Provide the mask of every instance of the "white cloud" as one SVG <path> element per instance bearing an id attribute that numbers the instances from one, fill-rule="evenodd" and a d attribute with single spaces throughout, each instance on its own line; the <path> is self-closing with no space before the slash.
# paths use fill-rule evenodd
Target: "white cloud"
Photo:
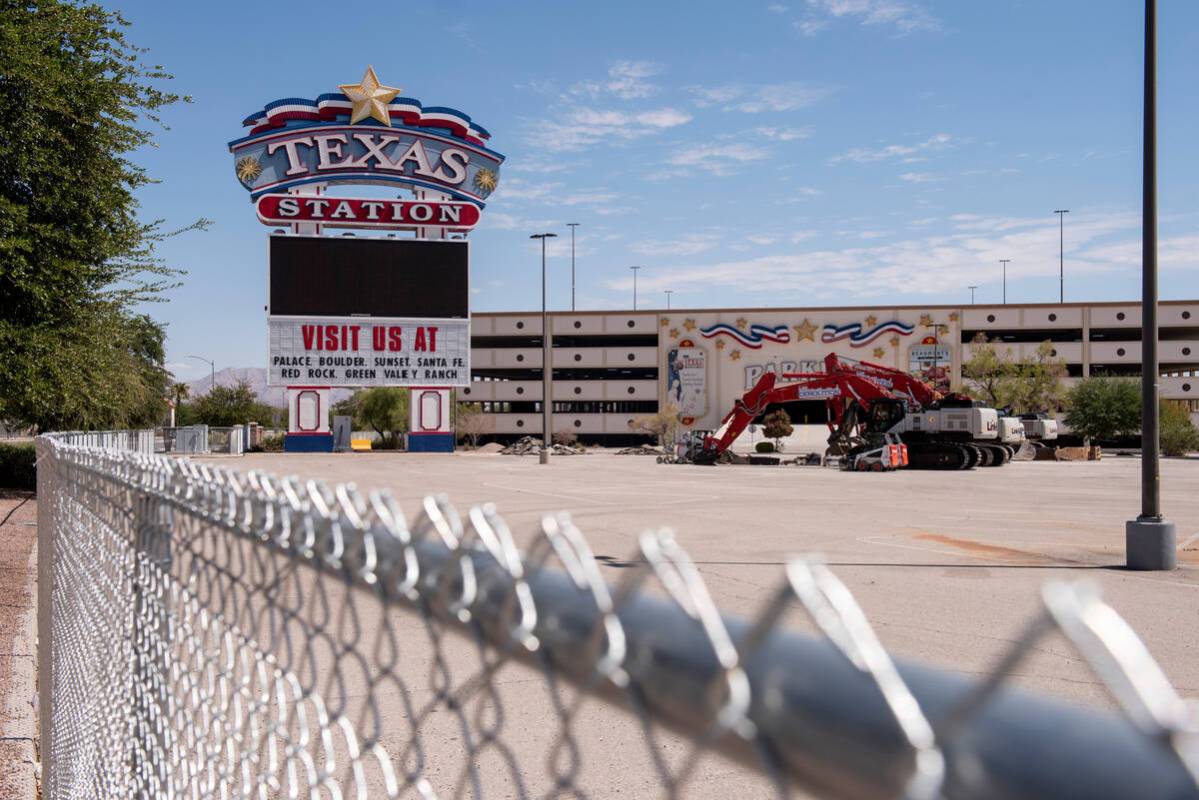
<path id="1" fill-rule="evenodd" d="M 697 86 L 691 88 L 695 104 L 700 107 L 723 105 L 726 111 L 734 110 L 749 113 L 792 111 L 812 105 L 828 95 L 831 91 L 799 82 L 767 84 L 754 87 L 737 84 L 727 84 L 708 87 Z"/>
<path id="2" fill-rule="evenodd" d="M 569 206 L 582 205 L 595 205 L 609 203 L 619 198 L 618 194 L 613 192 L 597 191 L 584 191 L 576 193 L 565 195 L 555 198 L 554 202 L 559 205 Z"/>
<path id="3" fill-rule="evenodd" d="M 763 126 L 754 129 L 754 132 L 767 139 L 778 141 L 789 141 L 810 138 L 813 130 L 809 127 L 796 128 L 792 127 L 775 127 Z"/>
<path id="4" fill-rule="evenodd" d="M 560 183 L 533 183 L 517 178 L 509 178 L 501 183 L 497 193 L 497 199 L 501 198 L 505 200 L 538 200 L 548 196 L 560 187 Z"/>
<path id="5" fill-rule="evenodd" d="M 530 144 L 553 152 L 578 151 L 607 141 L 618 140 L 626 141 L 642 137 L 685 124 L 692 119 L 691 114 L 668 107 L 640 112 L 632 112 L 584 107 L 575 107 L 563 114 L 559 120 L 542 122 L 527 136 Z"/>
<path id="6" fill-rule="evenodd" d="M 891 295 L 917 296 L 942 294 L 947 287 L 990 281 L 988 269 L 997 273 L 998 258 L 1009 258 L 1008 280 L 1057 274 L 1058 227 L 1054 219 L 959 216 L 945 232 L 903 239 L 885 244 L 856 245 L 709 263 L 691 262 L 642 274 L 639 284 L 649 291 L 687 283 L 704 285 L 723 293 L 755 291 L 751 287 L 768 286 L 771 297 L 786 293 L 818 299 L 875 298 Z M 1079 276 L 1134 269 L 1140 264 L 1138 214 L 1086 214 L 1080 212 L 1067 228 L 1067 259 L 1072 275 Z M 1162 266 L 1174 269 L 1199 269 L 1199 234 L 1185 234 L 1161 240 Z M 812 232 L 797 232 L 791 240 L 801 242 Z M 616 281 L 608 283 L 611 288 L 624 288 Z M 873 235 L 873 231 L 862 231 L 856 237 Z M 746 283 L 746 275 L 754 275 L 752 284 Z"/>
<path id="7" fill-rule="evenodd" d="M 939 20 L 919 4 L 905 0 L 807 0 L 809 12 L 794 24 L 804 35 L 813 35 L 828 26 L 831 21 L 843 19 L 857 20 L 861 25 L 892 26 L 903 35 L 921 31 L 928 32 L 941 30 L 942 26 Z"/>
<path id="8" fill-rule="evenodd" d="M 767 10 L 772 13 L 783 14 L 789 10 L 789 7 L 780 3 L 773 3 L 767 6 Z"/>
<path id="9" fill-rule="evenodd" d="M 641 255 L 659 257 L 682 256 L 691 256 L 714 249 L 722 238 L 718 235 L 711 233 L 696 233 L 687 235 L 674 240 L 646 240 L 634 243 L 629 249 Z"/>
<path id="10" fill-rule="evenodd" d="M 938 133 L 924 141 L 911 144 L 891 144 L 877 149 L 855 148 L 830 159 L 829 164 L 836 164 L 848 161 L 859 163 L 870 163 L 895 158 L 899 158 L 926 151 L 938 151 L 954 146 L 954 139 L 947 133 Z"/>
<path id="11" fill-rule="evenodd" d="M 751 235 L 746 237 L 747 241 L 762 246 L 766 246 L 771 245 L 779 241 L 778 236 L 768 235 L 760 235 Z"/>
<path id="12" fill-rule="evenodd" d="M 696 145 L 677 150 L 669 157 L 667 163 L 684 170 L 675 170 L 673 174 L 685 174 L 691 168 L 698 168 L 716 175 L 730 175 L 736 171 L 736 165 L 744 164 L 765 159 L 770 154 L 766 149 L 742 142 Z"/>
<path id="13" fill-rule="evenodd" d="M 928 183 L 940 181 L 940 177 L 934 174 L 925 172 L 906 172 L 899 175 L 901 180 L 913 183 Z"/>
<path id="14" fill-rule="evenodd" d="M 790 236 L 791 243 L 796 244 L 815 237 L 818 235 L 818 231 L 807 230 L 803 231 L 797 231 Z"/>
<path id="15" fill-rule="evenodd" d="M 593 81 L 585 81 L 570 87 L 569 94 L 577 96 L 582 95 L 593 98 L 609 95 L 622 99 L 640 99 L 648 97 L 657 91 L 657 87 L 645 80 L 657 74 L 662 70 L 657 64 L 647 61 L 622 60 L 615 62 L 609 67 L 607 80 Z"/>

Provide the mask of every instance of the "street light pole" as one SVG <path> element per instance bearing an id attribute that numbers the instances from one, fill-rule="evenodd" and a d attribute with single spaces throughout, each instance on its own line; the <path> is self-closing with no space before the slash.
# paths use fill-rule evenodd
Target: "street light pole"
<path id="1" fill-rule="evenodd" d="M 1059 216 L 1059 303 L 1064 303 L 1064 214 L 1070 211 L 1067 209 L 1053 211 Z"/>
<path id="2" fill-rule="evenodd" d="M 1010 259 L 998 259 L 1003 266 L 1003 304 L 1006 304 L 1006 271 L 1007 265 L 1010 261 Z"/>
<path id="3" fill-rule="evenodd" d="M 979 287 L 976 285 L 972 285 L 968 287 L 971 293 L 971 304 L 973 305 L 975 302 L 975 290 Z"/>
<path id="4" fill-rule="evenodd" d="M 571 228 L 571 310 L 575 312 L 575 230 L 581 223 L 567 223 L 567 226 Z"/>
<path id="5" fill-rule="evenodd" d="M 214 361 L 208 359 L 197 355 L 188 355 L 187 357 L 203 361 L 209 364 L 211 369 L 211 375 L 210 394 L 215 388 L 215 366 Z"/>
<path id="6" fill-rule="evenodd" d="M 671 304 L 671 295 L 673 292 L 673 290 L 664 290 L 666 297 L 666 306 L 667 310 L 670 310 Z"/>
<path id="7" fill-rule="evenodd" d="M 551 341 L 546 301 L 546 239 L 557 237 L 554 233 L 531 234 L 530 238 L 541 240 L 542 349 L 543 373 L 542 409 L 543 441 L 539 456 L 539 464 L 548 464 L 551 441 L 551 421 L 550 406 L 552 399 L 551 383 L 552 375 Z"/>
<path id="8" fill-rule="evenodd" d="M 1171 570 L 1176 568 L 1176 531 L 1174 523 L 1162 517 L 1160 501 L 1158 391 L 1159 369 L 1157 346 L 1158 333 L 1157 314 L 1157 223 L 1156 82 L 1156 0 L 1145 0 L 1143 156 L 1142 284 L 1142 411 L 1141 512 L 1137 519 L 1126 521 L 1126 567 L 1135 570 Z"/>
<path id="9" fill-rule="evenodd" d="M 637 310 L 637 273 L 643 267 L 639 266 L 631 266 L 630 268 L 633 272 L 633 311 Z"/>

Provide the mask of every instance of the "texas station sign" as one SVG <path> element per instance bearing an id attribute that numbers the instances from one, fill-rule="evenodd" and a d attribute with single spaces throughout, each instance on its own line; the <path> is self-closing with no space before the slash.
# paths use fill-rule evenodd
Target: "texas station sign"
<path id="1" fill-rule="evenodd" d="M 469 384 L 470 331 L 468 321 L 446 319 L 437 321 L 402 319 L 358 319 L 332 320 L 296 319 L 275 316 L 270 319 L 270 361 L 268 379 L 270 385 L 318 384 L 324 386 L 364 387 L 406 385 L 435 386 L 461 386 Z"/>
<path id="2" fill-rule="evenodd" d="M 360 83 L 340 85 L 341 92 L 321 95 L 314 100 L 291 98 L 274 101 L 242 121 L 249 134 L 229 143 L 238 179 L 254 198 L 309 184 L 344 183 L 398 185 L 439 191 L 479 205 L 497 188 L 503 156 L 485 146 L 490 134 L 465 114 L 452 108 L 423 106 L 418 100 L 398 96 L 401 90 L 382 85 L 370 67 Z"/>
<path id="3" fill-rule="evenodd" d="M 410 230 L 426 227 L 443 228 L 450 232 L 463 232 L 471 230 L 480 220 L 480 208 L 473 203 L 451 201 L 435 202 L 295 195 L 266 194 L 256 200 L 256 210 L 260 221 L 268 225 L 311 223 L 337 228 L 374 228 L 396 230 Z"/>

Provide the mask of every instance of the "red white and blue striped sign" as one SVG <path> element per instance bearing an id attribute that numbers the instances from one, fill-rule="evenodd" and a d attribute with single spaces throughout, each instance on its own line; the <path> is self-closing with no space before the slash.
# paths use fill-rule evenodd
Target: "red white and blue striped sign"
<path id="1" fill-rule="evenodd" d="M 842 326 L 830 324 L 824 326 L 821 336 L 822 343 L 829 344 L 848 339 L 851 346 L 856 348 L 867 346 L 879 337 L 889 333 L 905 336 L 911 335 L 916 327 L 894 320 L 880 323 L 865 331 L 861 323 L 853 323 Z"/>
<path id="2" fill-rule="evenodd" d="M 748 349 L 760 349 L 764 342 L 787 343 L 791 340 L 791 334 L 787 325 L 769 326 L 758 324 L 751 324 L 747 332 L 726 323 L 718 323 L 700 329 L 701 336 L 707 339 L 711 339 L 721 336 L 728 336 Z"/>

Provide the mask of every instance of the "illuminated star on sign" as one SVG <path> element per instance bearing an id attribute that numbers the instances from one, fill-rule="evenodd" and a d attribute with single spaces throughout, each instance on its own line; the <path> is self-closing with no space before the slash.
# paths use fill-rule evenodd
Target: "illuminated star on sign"
<path id="1" fill-rule="evenodd" d="M 736 324 L 737 328 L 745 328 L 747 324 L 746 318 L 742 317 L 736 320 Z"/>
<path id="2" fill-rule="evenodd" d="M 730 352 L 730 360 L 739 360 L 741 357 L 741 350 L 734 350 Z"/>
<path id="3" fill-rule="evenodd" d="M 372 118 L 390 127 L 391 121 L 388 111 L 388 104 L 400 93 L 401 89 L 382 85 L 371 65 L 368 67 L 360 83 L 339 85 L 339 89 L 350 99 L 352 106 L 350 123 L 354 124 L 368 117 Z"/>
<path id="4" fill-rule="evenodd" d="M 877 317 L 871 315 L 865 318 L 865 323 L 868 328 L 871 328 L 875 326 L 877 322 Z"/>
<path id="5" fill-rule="evenodd" d="M 695 319 L 687 318 L 683 324 L 683 326 L 688 332 L 692 331 L 696 328 L 696 324 L 694 320 Z"/>
<path id="6" fill-rule="evenodd" d="M 898 347 L 900 343 L 900 340 L 898 336 L 892 336 L 889 342 L 892 347 Z"/>
<path id="7" fill-rule="evenodd" d="M 883 358 L 887 352 L 881 347 L 876 347 L 873 351 L 873 356 L 876 358 Z"/>
<path id="8" fill-rule="evenodd" d="M 817 329 L 817 325 L 812 324 L 806 317 L 801 324 L 793 326 L 797 336 L 797 341 L 804 341 L 802 340 L 814 341 L 814 334 Z"/>
<path id="9" fill-rule="evenodd" d="M 724 349 L 726 342 L 724 339 L 718 339 L 715 343 L 715 347 L 718 349 Z"/>
<path id="10" fill-rule="evenodd" d="M 669 327 L 670 323 L 670 319 L 667 317 L 662 317 L 659 324 L 663 327 Z"/>
<path id="11" fill-rule="evenodd" d="M 934 324 L 930 314 L 922 314 L 919 320 L 919 326 L 929 327 Z"/>
<path id="12" fill-rule="evenodd" d="M 670 338 L 674 339 L 679 337 L 679 332 L 678 328 L 671 328 L 669 332 Z"/>
<path id="13" fill-rule="evenodd" d="M 958 312 L 951 312 L 948 319 L 952 322 L 957 322 L 959 318 Z"/>

